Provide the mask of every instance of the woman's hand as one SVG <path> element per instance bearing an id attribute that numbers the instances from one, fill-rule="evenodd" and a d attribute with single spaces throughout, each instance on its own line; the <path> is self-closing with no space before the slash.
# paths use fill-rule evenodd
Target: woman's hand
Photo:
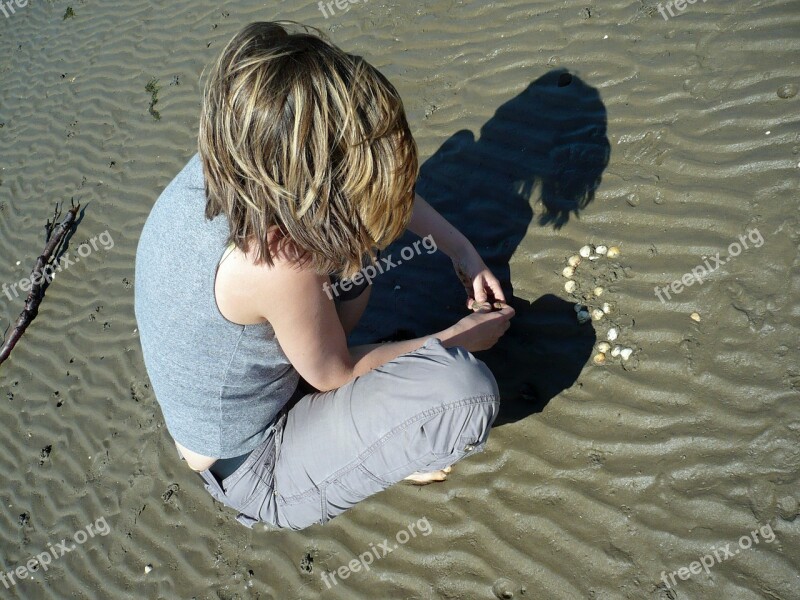
<path id="1" fill-rule="evenodd" d="M 502 289 L 498 280 L 485 264 L 480 256 L 470 244 L 468 248 L 452 259 L 454 268 L 467 293 L 467 307 L 471 307 L 473 300 L 480 303 L 498 301 L 504 303 L 506 302 Z"/>
<path id="2" fill-rule="evenodd" d="M 512 307 L 504 305 L 498 310 L 492 311 L 489 307 L 483 308 L 472 314 L 463 318 L 454 325 L 443 332 L 440 336 L 442 343 L 445 347 L 460 346 L 471 352 L 486 350 L 495 345 L 499 339 L 510 327 L 510 319 L 516 314 Z"/>

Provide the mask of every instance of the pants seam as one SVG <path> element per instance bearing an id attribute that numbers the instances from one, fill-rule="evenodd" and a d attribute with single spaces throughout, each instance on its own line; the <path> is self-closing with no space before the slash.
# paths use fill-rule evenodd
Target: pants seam
<path id="1" fill-rule="evenodd" d="M 309 489 L 287 497 L 282 497 L 283 504 L 295 504 L 315 493 L 320 492 L 320 498 L 324 497 L 324 489 L 333 481 L 341 477 L 362 464 L 384 444 L 392 437 L 404 430 L 414 423 L 429 417 L 433 417 L 448 410 L 473 405 L 487 403 L 496 403 L 500 401 L 497 395 L 491 394 L 470 397 L 434 408 L 428 409 L 415 415 L 388 432 L 359 455 L 352 461 L 331 475 L 327 477 L 315 487 Z"/>
<path id="2" fill-rule="evenodd" d="M 356 468 L 360 471 L 367 477 L 373 481 L 377 484 L 383 487 L 387 486 L 387 482 L 383 481 L 376 476 L 368 469 L 363 466 L 363 463 L 359 463 Z"/>

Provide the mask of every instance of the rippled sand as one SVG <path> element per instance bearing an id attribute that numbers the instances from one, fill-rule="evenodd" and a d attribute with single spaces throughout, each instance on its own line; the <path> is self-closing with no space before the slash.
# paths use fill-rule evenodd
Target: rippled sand
<path id="1" fill-rule="evenodd" d="M 101 517 L 111 533 L 92 538 L 0 596 L 12 598 L 443 598 L 789 600 L 800 598 L 800 406 L 798 353 L 800 96 L 791 96 L 800 82 L 800 10 L 793 0 L 697 2 L 666 22 L 653 0 L 596 3 L 507 0 L 503 2 L 368 2 L 324 19 L 314 2 L 77 2 L 69 19 L 65 2 L 33 2 L 0 22 L 0 284 L 26 278 L 43 245 L 42 228 L 56 201 L 80 200 L 85 208 L 72 248 L 107 230 L 115 244 L 93 252 L 55 278 L 36 320 L 0 372 L 0 432 L 4 441 L 0 556 L 5 573 Z M 325 27 L 335 42 L 380 67 L 400 89 L 424 160 L 418 190 L 466 232 L 504 280 L 519 315 L 501 345 L 483 356 L 499 380 L 505 406 L 485 452 L 458 464 L 448 482 L 423 488 L 396 486 L 325 526 L 298 532 L 247 531 L 207 495 L 196 477 L 178 462 L 144 371 L 133 313 L 133 260 L 139 232 L 156 197 L 194 151 L 201 70 L 245 22 L 282 18 Z M 357 340 L 432 331 L 464 315 L 462 292 L 445 256 L 421 254 L 381 278 Z M 579 326 L 561 272 L 567 258 L 586 243 L 618 245 L 622 255 L 579 266 L 579 292 L 601 284 L 614 311 L 601 321 Z M 662 304 L 653 287 L 666 286 L 755 229 L 764 239 Z M 322 578 L 413 524 L 430 523 L 430 529 L 328 589 Z M 668 589 L 661 578 L 727 545 L 741 551 Z M 594 367 L 591 356 L 614 324 L 634 358 Z M 18 316 L 23 300 L 0 295 L 0 328 Z M 740 550 L 739 538 L 762 527 L 775 538 Z M 161 87 L 152 112 L 146 85 L 155 77 Z"/>

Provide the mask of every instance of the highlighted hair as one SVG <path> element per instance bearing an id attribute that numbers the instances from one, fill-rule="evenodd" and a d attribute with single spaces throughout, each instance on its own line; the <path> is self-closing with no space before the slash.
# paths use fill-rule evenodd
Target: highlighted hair
<path id="1" fill-rule="evenodd" d="M 403 233 L 411 217 L 418 166 L 417 149 L 409 128 L 401 98 L 392 84 L 376 69 L 360 57 L 343 52 L 310 27 L 291 33 L 282 23 L 259 22 L 248 25 L 229 42 L 209 73 L 203 97 L 198 144 L 206 181 L 206 218 L 224 214 L 230 223 L 229 241 L 244 252 L 254 248 L 256 262 L 272 264 L 267 232 L 274 227 L 292 241 L 319 274 L 336 273 L 349 278 L 361 268 L 364 255 L 384 248 Z"/>

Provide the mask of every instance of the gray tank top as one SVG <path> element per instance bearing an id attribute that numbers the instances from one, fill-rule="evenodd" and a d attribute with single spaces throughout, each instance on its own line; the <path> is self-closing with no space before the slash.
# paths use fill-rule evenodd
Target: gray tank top
<path id="1" fill-rule="evenodd" d="M 219 311 L 213 291 L 217 266 L 225 250 L 228 224 L 223 214 L 208 222 L 204 214 L 206 201 L 201 161 L 197 153 L 160 195 L 146 220 L 136 251 L 134 307 L 146 369 L 169 432 L 175 441 L 192 451 L 215 458 L 230 458 L 251 451 L 266 439 L 267 429 L 297 387 L 298 375 L 281 349 L 269 323 L 244 326 L 229 322 Z"/>

